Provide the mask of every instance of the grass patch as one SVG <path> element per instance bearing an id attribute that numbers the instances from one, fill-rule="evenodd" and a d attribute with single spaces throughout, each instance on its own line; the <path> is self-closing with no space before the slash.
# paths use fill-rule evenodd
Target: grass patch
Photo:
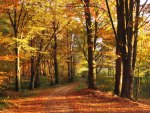
<path id="1" fill-rule="evenodd" d="M 101 91 L 110 92 L 108 91 L 113 91 L 114 87 L 114 82 L 113 77 L 109 77 L 105 75 L 99 75 L 101 76 L 97 76 L 97 85 L 98 89 L 100 89 Z"/>
<path id="2" fill-rule="evenodd" d="M 82 83 L 80 83 L 75 89 L 75 91 L 79 91 L 83 89 L 87 88 L 86 84 Z"/>

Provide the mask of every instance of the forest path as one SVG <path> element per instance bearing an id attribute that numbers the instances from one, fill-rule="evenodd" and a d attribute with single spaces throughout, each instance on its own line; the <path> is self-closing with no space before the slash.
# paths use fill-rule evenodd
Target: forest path
<path id="1" fill-rule="evenodd" d="M 4 111 L 0 111 L 0 113 L 74 113 L 74 111 L 71 107 L 70 105 L 71 105 L 68 100 L 69 96 L 70 93 L 73 92 L 76 87 L 79 86 L 81 81 L 77 82 L 71 83 L 70 84 L 62 86 L 60 86 L 53 88 L 38 90 L 35 95 L 36 96 L 33 96 L 25 98 L 11 99 L 7 101 L 13 106 L 8 107 L 10 108 Z M 14 93 L 13 95 L 15 95 Z"/>
<path id="2" fill-rule="evenodd" d="M 84 89 L 80 91 L 75 91 L 76 87 L 84 83 L 81 81 L 79 82 L 71 83 L 67 85 L 54 88 L 45 89 L 39 90 L 38 91 L 36 95 L 25 98 L 15 99 L 8 100 L 11 104 L 12 102 L 12 106 L 8 109 L 2 112 L 3 113 L 150 113 L 150 105 L 147 105 L 134 102 L 131 101 L 126 99 L 122 99 L 118 97 L 113 96 L 110 94 L 101 92 L 97 90 L 94 90 Z"/>

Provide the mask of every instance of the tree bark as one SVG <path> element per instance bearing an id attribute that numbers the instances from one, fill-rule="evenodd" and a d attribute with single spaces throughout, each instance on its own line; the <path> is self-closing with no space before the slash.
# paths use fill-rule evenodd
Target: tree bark
<path id="1" fill-rule="evenodd" d="M 121 96 L 124 97 L 131 99 L 132 99 L 132 83 L 133 79 L 132 72 L 132 49 L 133 49 L 132 45 L 133 41 L 132 43 L 133 33 L 133 4 L 134 6 L 133 0 L 127 1 L 129 0 L 126 0 L 125 2 L 125 6 L 126 22 L 126 38 L 122 41 L 125 43 L 124 48 L 128 47 L 126 48 L 128 48 L 126 51 L 126 55 L 122 50 L 123 64 L 123 82 Z M 125 41 L 126 40 L 128 41 Z"/>
<path id="2" fill-rule="evenodd" d="M 35 77 L 35 81 L 34 82 L 35 88 L 37 88 L 41 86 L 40 79 L 40 66 L 42 55 L 40 52 L 42 51 L 43 43 L 44 40 L 42 38 L 40 42 L 39 53 L 37 57 L 37 60 L 35 70 L 36 70 L 34 74 L 36 75 L 34 75 Z"/>
<path id="3" fill-rule="evenodd" d="M 58 84 L 59 83 L 58 72 L 58 68 L 57 55 L 57 37 L 55 33 L 54 38 L 54 64 L 55 78 L 55 84 Z"/>
<path id="4" fill-rule="evenodd" d="M 133 72 L 135 70 L 135 66 L 137 54 L 137 45 L 138 39 L 137 41 L 138 37 L 138 27 L 139 21 L 140 7 L 140 0 L 136 0 L 136 15 L 135 20 L 134 33 L 134 42 L 133 49 L 134 47 L 133 54 L 133 60 L 132 64 Z"/>
<path id="5" fill-rule="evenodd" d="M 94 37 L 92 35 L 92 23 L 91 19 L 90 6 L 90 0 L 84 0 L 85 15 L 86 21 L 87 38 L 88 50 L 88 88 L 91 88 L 92 89 L 96 87 L 96 69 L 95 56 L 94 41 Z"/>
<path id="6" fill-rule="evenodd" d="M 136 14 L 135 19 L 134 34 L 134 42 L 133 49 L 134 47 L 133 52 L 133 57 L 132 61 L 133 59 L 132 63 L 133 75 L 136 67 L 137 50 L 137 45 L 138 39 L 137 41 L 138 37 L 138 27 L 139 25 L 138 26 L 139 22 L 140 6 L 140 0 L 136 0 Z M 138 69 L 138 78 L 134 81 L 136 81 L 136 87 L 135 96 L 135 100 L 139 99 L 138 98 L 139 93 L 140 81 L 139 73 L 140 67 Z"/>
<path id="7" fill-rule="evenodd" d="M 18 44 L 16 44 L 16 51 L 15 49 L 16 53 L 16 58 L 17 56 L 16 61 L 16 91 L 20 92 L 21 90 L 21 79 L 20 66 L 20 55 L 19 57 L 20 53 L 20 49 L 19 51 L 20 47 L 19 49 Z"/>
<path id="8" fill-rule="evenodd" d="M 121 70 L 122 66 L 120 65 L 122 64 L 121 61 L 122 63 L 121 58 L 120 51 L 117 43 L 116 45 L 116 53 L 117 57 L 116 62 L 116 66 L 115 70 L 116 68 L 115 82 L 114 94 L 118 95 L 119 97 L 121 90 Z"/>
<path id="9" fill-rule="evenodd" d="M 74 64 L 74 57 L 73 53 L 74 51 L 73 46 L 74 42 L 74 38 L 71 34 L 71 38 L 70 49 L 70 58 L 71 64 L 70 68 L 71 78 L 70 77 L 71 82 L 74 81 L 75 72 L 74 69 L 75 71 L 74 67 L 75 69 Z"/>
<path id="10" fill-rule="evenodd" d="M 36 68 L 36 72 L 34 73 L 35 75 L 34 74 L 35 78 L 35 83 L 34 81 L 35 88 L 39 88 L 41 86 L 40 81 L 40 64 L 41 58 L 41 54 L 40 52 L 37 60 Z"/>
<path id="11" fill-rule="evenodd" d="M 117 32 L 116 36 L 117 34 L 116 39 L 116 53 L 117 57 L 116 62 L 116 73 L 115 88 L 114 92 L 116 95 L 120 95 L 120 89 L 121 85 L 120 87 L 121 83 L 120 85 L 121 77 L 121 66 L 122 60 L 125 60 L 126 58 L 125 59 L 126 55 L 126 42 L 125 37 L 126 39 L 125 32 L 125 25 L 124 10 L 125 10 L 124 7 L 125 9 L 124 1 L 120 0 L 116 0 L 117 16 Z"/>
<path id="12" fill-rule="evenodd" d="M 34 85 L 35 75 L 34 63 L 35 65 L 34 60 L 34 56 L 32 51 L 31 55 L 32 53 L 31 60 L 31 73 L 30 84 L 30 88 L 31 90 L 34 89 Z M 33 42 L 34 43 L 32 38 L 31 42 L 31 46 L 32 48 L 34 46 Z"/>
<path id="13" fill-rule="evenodd" d="M 67 41 L 67 70 L 68 74 L 67 72 L 68 76 L 68 82 L 71 82 L 71 63 L 70 54 L 71 56 L 70 51 L 70 43 L 68 31 L 67 32 L 67 37 L 66 35 Z"/>

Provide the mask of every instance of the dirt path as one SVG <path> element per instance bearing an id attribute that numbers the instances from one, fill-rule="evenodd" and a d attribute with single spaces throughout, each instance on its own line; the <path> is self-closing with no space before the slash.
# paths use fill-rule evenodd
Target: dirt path
<path id="1" fill-rule="evenodd" d="M 12 103 L 12 105 L 9 109 L 2 112 L 0 110 L 0 113 L 31 113 L 29 112 L 36 113 L 74 113 L 74 111 L 71 107 L 70 105 L 71 105 L 68 100 L 68 94 L 72 92 L 74 88 L 80 84 L 79 82 L 75 82 L 77 83 L 73 83 L 66 86 L 62 86 L 55 88 L 46 89 L 38 91 L 38 94 L 35 96 L 27 98 L 21 99 L 14 99 L 7 101 L 10 103 Z"/>
<path id="2" fill-rule="evenodd" d="M 65 86 L 61 86 L 56 88 L 45 89 L 43 90 L 39 90 L 37 94 L 34 96 L 26 98 L 9 100 L 10 103 L 13 103 L 13 107 L 12 105 L 8 110 L 3 111 L 2 113 L 150 113 L 150 106 L 130 101 L 125 99 L 121 99 L 117 97 L 112 96 L 112 95 L 95 90 L 90 90 L 86 89 L 76 92 L 73 90 L 82 82 L 77 82 Z"/>

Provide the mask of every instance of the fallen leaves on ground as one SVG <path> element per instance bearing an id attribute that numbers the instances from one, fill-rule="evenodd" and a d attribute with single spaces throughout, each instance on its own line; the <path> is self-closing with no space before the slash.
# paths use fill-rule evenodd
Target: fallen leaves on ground
<path id="1" fill-rule="evenodd" d="M 11 105 L 8 110 L 2 111 L 0 112 L 4 113 L 150 113 L 150 105 L 147 105 L 131 101 L 127 99 L 120 98 L 111 94 L 102 92 L 97 90 L 93 90 L 85 89 L 78 91 L 73 90 L 80 84 L 80 82 L 76 82 L 65 86 L 63 86 L 56 88 L 52 88 L 40 90 L 37 91 L 35 95 L 33 95 L 30 97 L 9 99 L 8 102 L 12 104 Z"/>

